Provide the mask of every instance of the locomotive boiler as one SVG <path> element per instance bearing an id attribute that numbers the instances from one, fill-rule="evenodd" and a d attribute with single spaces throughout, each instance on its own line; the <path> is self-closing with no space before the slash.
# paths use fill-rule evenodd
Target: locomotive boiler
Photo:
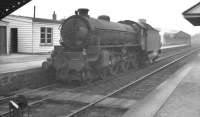
<path id="1" fill-rule="evenodd" d="M 142 64 L 147 63 L 151 63 L 157 58 L 160 51 L 161 44 L 159 32 L 144 21 L 137 23 L 130 20 L 120 21 L 116 23 L 110 21 L 110 17 L 105 15 L 99 16 L 98 19 L 93 18 L 88 15 L 88 9 L 78 9 L 78 11 L 75 11 L 75 15 L 68 18 L 63 21 L 60 32 L 61 36 L 60 46 L 55 46 L 50 58 L 48 58 L 46 62 L 43 62 L 43 68 L 53 68 L 56 73 L 56 78 L 64 82 L 81 81 L 88 81 L 93 80 L 99 78 L 103 79 L 110 75 L 115 75 L 121 72 L 127 71 L 129 69 L 136 69 Z"/>

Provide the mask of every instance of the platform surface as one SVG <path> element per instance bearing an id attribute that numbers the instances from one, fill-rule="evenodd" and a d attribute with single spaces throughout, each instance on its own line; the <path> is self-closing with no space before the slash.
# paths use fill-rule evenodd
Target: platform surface
<path id="1" fill-rule="evenodd" d="M 46 58 L 50 56 L 50 55 L 47 54 L 43 55 L 39 55 L 23 54 L 10 54 L 12 55 L 0 56 L 0 74 L 13 72 L 26 70 L 29 69 L 33 69 L 39 67 L 41 67 L 42 62 L 46 60 Z"/>
<path id="2" fill-rule="evenodd" d="M 39 54 L 41 55 L 37 54 L 33 54 L 35 55 L 29 54 L 12 54 L 8 55 L 0 56 L 0 64 L 16 63 L 28 62 L 33 61 L 44 60 L 51 55 L 49 54 Z"/>
<path id="3" fill-rule="evenodd" d="M 184 80 L 183 80 L 165 103 L 161 109 L 153 116 L 156 117 L 200 117 L 200 54 L 199 52 L 198 58 L 193 62 L 193 66 L 189 73 L 185 76 Z"/>
<path id="4" fill-rule="evenodd" d="M 189 63 L 179 70 L 174 74 L 167 80 L 159 86 L 146 97 L 142 100 L 139 101 L 135 104 L 125 113 L 123 117 L 200 117 L 200 52 L 198 56 L 198 57 L 194 59 L 195 60 Z"/>
<path id="5" fill-rule="evenodd" d="M 179 47 L 187 46 L 187 44 L 182 44 L 180 45 L 171 45 L 163 46 L 162 45 L 161 50 L 166 49 Z"/>

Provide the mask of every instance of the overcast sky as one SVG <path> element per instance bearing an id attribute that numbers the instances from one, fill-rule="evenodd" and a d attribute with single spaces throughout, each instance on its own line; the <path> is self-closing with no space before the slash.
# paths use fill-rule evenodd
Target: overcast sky
<path id="1" fill-rule="evenodd" d="M 88 8 L 90 9 L 89 14 L 91 17 L 95 17 L 95 18 L 102 14 L 110 16 L 112 21 L 116 22 L 116 21 L 128 19 L 135 21 L 137 21 L 141 18 L 145 18 L 149 24 L 150 24 L 155 27 L 167 30 L 181 30 L 186 32 L 190 34 L 200 33 L 200 27 L 196 27 L 191 24 L 186 20 L 183 18 L 182 13 L 183 12 L 192 6 L 199 2 L 199 0 L 32 0 L 32 1 L 13 13 L 13 14 L 18 15 L 29 16 L 33 17 L 33 10 L 34 4 L 36 7 L 36 17 L 43 18 L 52 18 L 52 14 L 54 10 L 55 11 L 57 15 L 57 19 L 66 18 L 74 14 L 74 11 L 79 8 Z"/>

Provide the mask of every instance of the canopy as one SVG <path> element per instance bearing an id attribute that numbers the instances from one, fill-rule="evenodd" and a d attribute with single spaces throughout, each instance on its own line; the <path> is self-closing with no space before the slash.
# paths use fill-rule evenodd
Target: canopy
<path id="1" fill-rule="evenodd" d="M 31 1 L 32 0 L 1 0 L 0 7 L 0 20 L 8 15 L 21 7 Z"/>
<path id="2" fill-rule="evenodd" d="M 183 15 L 185 19 L 189 21 L 189 22 L 195 26 L 200 26 L 200 2 L 196 4 L 190 8 L 183 12 Z"/>

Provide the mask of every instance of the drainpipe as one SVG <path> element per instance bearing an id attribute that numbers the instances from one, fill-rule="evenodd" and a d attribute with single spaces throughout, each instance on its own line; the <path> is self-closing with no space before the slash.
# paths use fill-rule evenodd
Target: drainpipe
<path id="1" fill-rule="evenodd" d="M 32 21 L 32 55 L 33 53 L 33 19 Z"/>
<path id="2" fill-rule="evenodd" d="M 33 53 L 33 28 L 34 30 L 33 26 L 33 19 L 32 21 L 32 55 Z M 34 20 L 35 19 L 36 7 L 34 5 L 34 11 L 33 18 Z"/>
<path id="3" fill-rule="evenodd" d="M 34 5 L 34 17 L 35 19 L 36 8 Z"/>

